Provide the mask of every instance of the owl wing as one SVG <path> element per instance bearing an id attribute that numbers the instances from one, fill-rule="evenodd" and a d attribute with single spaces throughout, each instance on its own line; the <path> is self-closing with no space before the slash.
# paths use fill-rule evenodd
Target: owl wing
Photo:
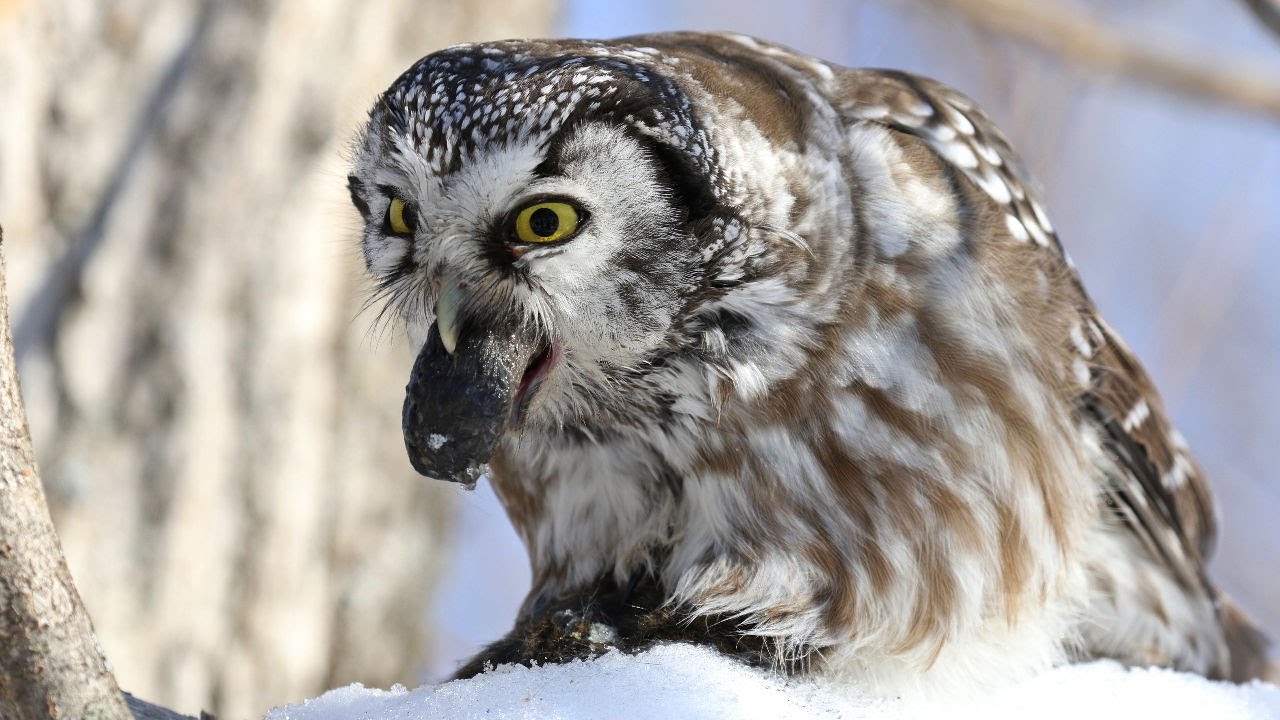
<path id="1" fill-rule="evenodd" d="M 1204 575 L 1204 562 L 1210 553 L 1217 530 L 1211 495 L 1205 477 L 1163 409 L 1159 395 L 1133 354 L 1101 318 L 1094 314 L 1085 321 L 1096 339 L 1087 341 L 1093 356 L 1085 358 L 1090 372 L 1089 384 L 1076 400 L 1081 413 L 1099 429 L 1104 446 L 1114 463 L 1114 470 L 1108 473 L 1108 503 L 1150 549 L 1189 587 L 1210 586 Z"/>
<path id="2" fill-rule="evenodd" d="M 1078 279 L 1035 192 L 1030 175 L 994 123 L 970 99 L 940 83 L 903 72 L 883 70 L 854 70 L 845 81 L 843 96 L 851 103 L 844 108 L 850 115 L 921 138 L 950 165 L 961 172 L 1005 212 L 1009 233 L 1015 240 L 1035 243 L 1069 269 L 1079 290 L 1080 321 L 1068 342 L 1068 358 L 1080 386 L 1075 402 L 1082 422 L 1094 426 L 1109 457 L 1102 489 L 1107 504 L 1145 545 L 1187 588 L 1200 588 L 1214 596 L 1203 569 L 1216 533 L 1214 509 L 1204 476 L 1166 415 L 1158 394 L 1134 355 L 1100 317 Z"/>

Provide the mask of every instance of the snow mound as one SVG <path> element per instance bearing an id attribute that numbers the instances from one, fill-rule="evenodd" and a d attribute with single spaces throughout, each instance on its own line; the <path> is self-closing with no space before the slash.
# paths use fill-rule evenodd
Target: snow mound
<path id="1" fill-rule="evenodd" d="M 1261 683 L 1240 686 L 1161 669 L 1129 669 L 1108 661 L 1062 667 L 1000 690 L 981 700 L 943 706 L 870 698 L 807 682 L 792 681 L 747 667 L 703 648 L 672 644 L 635 655 L 610 654 L 594 660 L 532 668 L 503 666 L 466 681 L 454 681 L 409 691 L 400 686 L 388 691 L 368 689 L 358 684 L 330 691 L 321 697 L 270 711 L 263 720 L 426 720 L 471 718 L 590 719 L 718 719 L 838 718 L 880 720 L 979 718 L 983 720 L 1081 718 L 1100 720 L 1158 717 L 1162 720 L 1227 720 L 1280 719 L 1280 687 Z"/>

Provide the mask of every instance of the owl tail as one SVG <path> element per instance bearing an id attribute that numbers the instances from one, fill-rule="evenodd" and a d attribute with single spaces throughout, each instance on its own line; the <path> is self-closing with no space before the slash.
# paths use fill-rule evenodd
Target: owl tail
<path id="1" fill-rule="evenodd" d="M 1273 648 L 1269 639 L 1244 611 L 1229 598 L 1222 596 L 1221 600 L 1220 613 L 1221 624 L 1230 656 L 1230 673 L 1228 679 L 1240 683 L 1259 679 L 1280 685 L 1280 660 L 1271 655 Z"/>

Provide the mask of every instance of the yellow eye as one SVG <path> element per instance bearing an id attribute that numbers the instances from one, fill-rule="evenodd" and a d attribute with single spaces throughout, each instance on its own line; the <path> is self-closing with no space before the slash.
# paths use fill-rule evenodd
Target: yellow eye
<path id="1" fill-rule="evenodd" d="M 386 222 L 390 232 L 397 234 L 412 234 L 416 227 L 416 214 L 408 203 L 399 197 L 394 197 L 391 202 L 388 210 Z"/>
<path id="2" fill-rule="evenodd" d="M 529 205 L 519 212 L 515 220 L 515 233 L 518 240 L 529 243 L 547 243 L 563 239 L 571 235 L 577 230 L 580 220 L 579 212 L 574 206 L 564 202 L 548 201 Z"/>

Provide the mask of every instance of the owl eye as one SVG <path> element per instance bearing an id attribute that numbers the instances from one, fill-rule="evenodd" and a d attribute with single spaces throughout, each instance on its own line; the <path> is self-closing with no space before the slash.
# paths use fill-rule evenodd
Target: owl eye
<path id="1" fill-rule="evenodd" d="M 515 219 L 515 236 L 520 242 L 533 243 L 547 243 L 566 239 L 576 232 L 583 216 L 576 207 L 568 203 L 559 201 L 544 201 L 528 205 L 519 211 Z"/>
<path id="2" fill-rule="evenodd" d="M 416 223 L 417 219 L 415 210 L 408 202 L 398 197 L 394 197 L 389 205 L 385 222 L 387 230 L 394 234 L 405 235 L 411 235 L 416 229 Z"/>

